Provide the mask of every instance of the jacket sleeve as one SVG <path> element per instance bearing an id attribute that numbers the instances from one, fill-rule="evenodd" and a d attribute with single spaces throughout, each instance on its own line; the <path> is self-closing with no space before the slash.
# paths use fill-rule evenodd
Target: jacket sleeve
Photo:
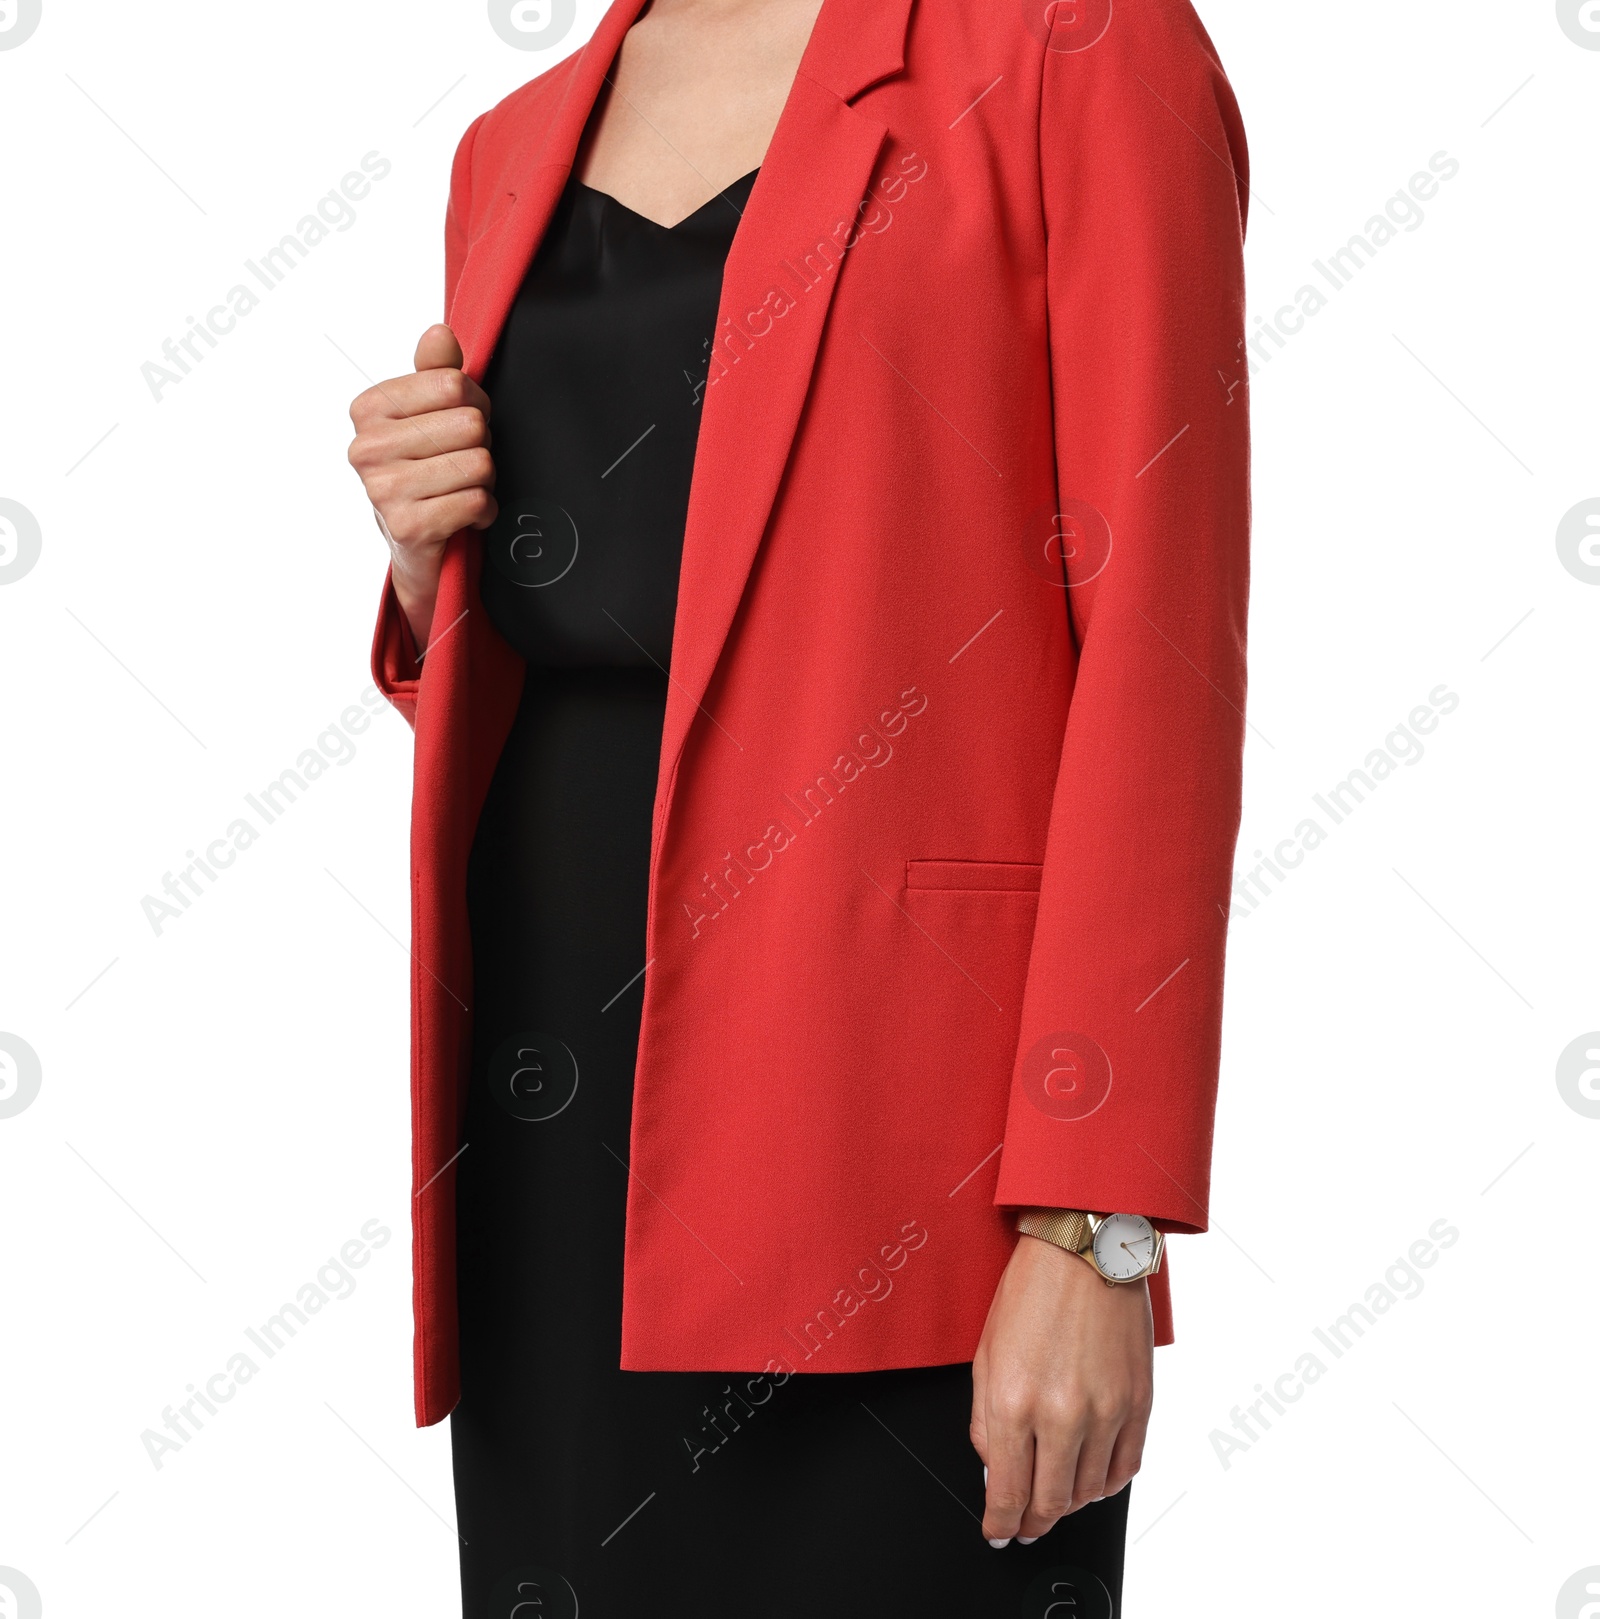
<path id="1" fill-rule="evenodd" d="M 376 686 L 414 728 L 421 681 L 421 662 L 406 618 L 393 589 L 391 574 L 386 573 L 371 654 L 371 667 Z M 445 310 L 447 319 L 469 244 L 469 230 L 472 153 L 484 114 L 470 125 L 458 145 L 453 162 L 445 231 Z"/>
<path id="2" fill-rule="evenodd" d="M 1039 133 L 1060 531 L 1098 536 L 1068 559 L 1064 599 L 1078 660 L 1053 802 L 996 1203 L 1142 1213 L 1170 1231 L 1206 1229 L 1231 869 L 1240 811 L 1249 510 L 1242 253 L 1248 162 L 1238 111 L 1219 62 L 1187 0 L 1146 0 L 1116 8 L 1105 34 L 1086 50 L 1044 52 Z"/>

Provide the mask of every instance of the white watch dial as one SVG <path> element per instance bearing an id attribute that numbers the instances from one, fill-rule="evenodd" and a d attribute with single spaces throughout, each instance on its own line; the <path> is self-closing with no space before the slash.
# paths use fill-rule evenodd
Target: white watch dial
<path id="1" fill-rule="evenodd" d="M 1093 1254 L 1097 1267 L 1105 1277 L 1119 1281 L 1130 1281 L 1144 1275 L 1154 1259 L 1156 1234 L 1150 1222 L 1142 1216 L 1112 1213 L 1100 1223 L 1093 1240 Z"/>

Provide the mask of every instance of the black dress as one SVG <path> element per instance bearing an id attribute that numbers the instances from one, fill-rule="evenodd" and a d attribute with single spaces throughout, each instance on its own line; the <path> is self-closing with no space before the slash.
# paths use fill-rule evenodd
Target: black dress
<path id="1" fill-rule="evenodd" d="M 968 1441 L 968 1366 L 779 1378 L 619 1370 L 626 1165 L 640 1011 L 652 808 L 666 699 L 679 564 L 703 388 L 726 254 L 755 176 L 749 175 L 669 230 L 573 180 L 567 187 L 512 312 L 487 378 L 501 517 L 487 534 L 481 596 L 492 623 L 528 663 L 524 695 L 477 828 L 468 879 L 475 971 L 473 1076 L 458 1183 L 462 1396 L 451 1423 L 466 1619 L 751 1619 L 1042 1616 L 1109 1619 L 1120 1592 L 1127 1493 L 1077 1514 L 1033 1546 L 992 1550 L 981 1537 L 982 1469 Z"/>

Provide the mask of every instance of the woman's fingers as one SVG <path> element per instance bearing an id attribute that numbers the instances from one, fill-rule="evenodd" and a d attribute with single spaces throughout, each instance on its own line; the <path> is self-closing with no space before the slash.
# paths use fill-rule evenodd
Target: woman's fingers
<path id="1" fill-rule="evenodd" d="M 351 404 L 350 417 L 359 434 L 379 429 L 386 423 L 463 407 L 478 409 L 486 419 L 490 414 L 490 401 L 481 386 L 465 373 L 454 369 L 434 369 L 388 379 L 364 390 Z"/>
<path id="2" fill-rule="evenodd" d="M 986 1509 L 982 1530 L 991 1543 L 1015 1539 L 1027 1545 L 1046 1534 L 1060 1519 L 1124 1488 L 1140 1467 L 1147 1418 L 1131 1410 L 1095 1418 L 1085 1406 L 1065 1404 L 1052 1413 L 998 1416 L 991 1410 L 974 1417 L 974 1429 L 982 1431 L 988 1456 Z"/>
<path id="3" fill-rule="evenodd" d="M 463 528 L 484 529 L 493 522 L 498 510 L 494 497 L 483 487 L 474 487 L 427 499 L 408 502 L 393 519 L 379 511 L 388 539 L 404 553 L 422 547 L 442 544 Z"/>
<path id="4" fill-rule="evenodd" d="M 1131 1408 L 1098 1418 L 1084 1412 L 1060 1413 L 1036 1427 L 1030 1497 L 1018 1529 L 1017 1540 L 1027 1544 L 1047 1533 L 1060 1519 L 1125 1488 L 1141 1464 L 1147 1416 Z"/>
<path id="5" fill-rule="evenodd" d="M 1067 1511 L 1076 1511 L 1110 1493 L 1107 1486 L 1108 1469 L 1122 1430 L 1120 1417 L 1107 1421 L 1092 1422 L 1085 1433 L 1084 1442 L 1077 1456 L 1074 1474 L 1067 1487 L 1070 1498 Z"/>
<path id="6" fill-rule="evenodd" d="M 391 553 L 391 580 L 419 648 L 427 643 L 446 542 L 462 528 L 486 528 L 497 515 L 489 431 L 490 401 L 481 386 L 464 372 L 461 346 L 447 325 L 434 325 L 422 335 L 415 352 L 416 372 L 371 386 L 353 401 L 349 414 L 357 432 L 347 455 L 361 479 Z"/>
<path id="7" fill-rule="evenodd" d="M 1018 1539 L 1029 1544 L 1046 1533 L 1063 1516 L 1072 1510 L 1074 1481 L 1081 1465 L 1080 1458 L 1089 1439 L 1078 1412 L 1041 1424 L 1035 1438 L 1035 1455 L 1029 1502 L 1020 1522 Z"/>
<path id="8" fill-rule="evenodd" d="M 1129 1484 L 1142 1465 L 1142 1454 L 1148 1426 L 1150 1406 L 1146 1399 L 1142 1411 L 1137 1411 L 1132 1419 L 1125 1423 L 1117 1437 L 1107 1469 L 1103 1495 L 1116 1495 Z"/>
<path id="9" fill-rule="evenodd" d="M 983 1464 L 987 1483 L 988 1442 L 987 1437 L 987 1389 L 986 1360 L 981 1350 L 973 1360 L 972 1371 L 973 1395 L 972 1411 L 969 1426 L 969 1439 Z"/>
<path id="10" fill-rule="evenodd" d="M 414 356 L 414 366 L 418 372 L 440 368 L 461 368 L 464 363 L 463 352 L 451 328 L 443 324 L 435 324 L 426 331 L 419 340 Z"/>
<path id="11" fill-rule="evenodd" d="M 358 471 L 365 465 L 379 465 L 389 461 L 418 460 L 470 447 L 489 447 L 491 436 L 486 418 L 476 407 L 461 407 L 407 418 L 385 420 L 356 439 L 351 448 L 353 457 L 359 456 Z"/>
<path id="12" fill-rule="evenodd" d="M 366 476 L 367 496 L 393 526 L 396 511 L 407 505 L 474 487 L 493 488 L 494 466 L 488 450 L 480 446 L 432 456 L 426 459 L 389 461 L 371 470 Z"/>
<path id="13" fill-rule="evenodd" d="M 1008 1404 L 1004 1399 L 990 1399 L 984 1420 L 987 1440 L 987 1478 L 983 1533 L 993 1546 L 1003 1546 L 1016 1536 L 1031 1495 L 1034 1466 L 1034 1436 L 1030 1410 L 1024 1405 Z"/>

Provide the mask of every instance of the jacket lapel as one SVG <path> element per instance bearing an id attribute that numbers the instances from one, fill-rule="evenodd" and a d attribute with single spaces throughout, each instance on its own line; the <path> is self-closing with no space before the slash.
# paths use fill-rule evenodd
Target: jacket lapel
<path id="1" fill-rule="evenodd" d="M 658 826 L 666 811 L 678 758 L 718 663 L 769 519 L 804 404 L 836 281 L 849 273 L 849 243 L 888 128 L 850 105 L 850 98 L 902 69 L 906 24 L 912 0 L 825 0 L 726 261 L 710 378 L 704 399 L 683 553 L 657 807 Z"/>
<path id="2" fill-rule="evenodd" d="M 622 42 L 648 0 L 615 0 L 578 56 L 565 83 L 558 107 L 533 130 L 510 131 L 506 153 L 492 178 L 493 194 L 472 202 L 478 234 L 470 244 L 447 319 L 463 347 L 466 372 L 481 382 L 500 334 L 569 175 L 588 120 Z"/>
<path id="3" fill-rule="evenodd" d="M 662 814 L 678 756 L 716 668 L 770 515 L 807 393 L 835 283 L 848 269 L 849 245 L 887 128 L 849 103 L 854 96 L 902 70 L 906 27 L 913 0 L 824 0 L 725 266 L 710 385 L 706 389 L 687 521 L 662 755 Z M 553 114 L 520 136 L 512 131 L 488 196 L 473 198 L 473 238 L 447 316 L 463 347 L 468 374 L 481 381 L 512 305 L 565 184 L 591 113 L 625 35 L 649 0 L 615 0 L 573 66 Z"/>

